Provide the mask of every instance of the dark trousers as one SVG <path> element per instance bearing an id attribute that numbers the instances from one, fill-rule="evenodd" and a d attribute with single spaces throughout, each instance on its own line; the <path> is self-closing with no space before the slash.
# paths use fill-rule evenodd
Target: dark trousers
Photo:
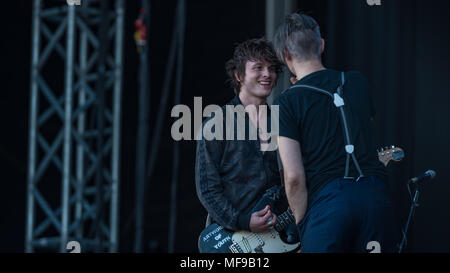
<path id="1" fill-rule="evenodd" d="M 386 184 L 376 177 L 364 177 L 357 182 L 353 180 L 336 179 L 328 183 L 309 203 L 305 216 L 297 226 L 303 253 L 319 253 L 354 252 L 358 253 L 381 252 L 397 252 L 397 245 L 400 241 L 400 233 L 394 218 L 394 212 Z"/>

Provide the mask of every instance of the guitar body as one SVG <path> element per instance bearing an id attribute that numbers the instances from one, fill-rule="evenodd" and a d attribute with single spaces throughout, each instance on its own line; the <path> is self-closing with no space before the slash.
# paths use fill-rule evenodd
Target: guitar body
<path id="1" fill-rule="evenodd" d="M 287 211 L 277 216 L 277 230 L 273 227 L 269 232 L 261 233 L 255 233 L 248 231 L 232 231 L 224 228 L 216 223 L 211 224 L 203 230 L 199 237 L 198 245 L 200 253 L 280 253 L 296 251 L 300 246 L 298 240 L 294 243 L 295 240 L 289 238 L 287 230 L 289 230 L 296 233 L 293 216 L 290 211 Z M 259 211 L 269 204 L 273 208 L 275 212 L 282 209 L 283 205 L 278 202 L 283 194 L 284 189 L 280 187 L 273 187 L 266 192 L 253 208 L 251 212 Z"/>

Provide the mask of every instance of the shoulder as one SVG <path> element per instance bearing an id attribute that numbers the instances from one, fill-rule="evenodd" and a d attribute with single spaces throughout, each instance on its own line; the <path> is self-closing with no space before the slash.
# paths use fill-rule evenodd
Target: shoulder
<path id="1" fill-rule="evenodd" d="M 284 94 L 286 91 L 285 89 L 282 93 L 275 98 L 272 104 L 272 108 L 274 106 L 282 106 L 286 104 L 286 95 Z"/>
<path id="2" fill-rule="evenodd" d="M 298 90 L 301 88 L 293 86 L 281 92 L 281 94 L 275 99 L 273 104 L 277 105 L 289 103 L 294 97 L 299 95 L 299 94 Z"/>
<path id="3" fill-rule="evenodd" d="M 349 71 L 345 73 L 346 81 L 349 81 L 353 83 L 356 83 L 364 85 L 368 85 L 368 81 L 365 75 L 359 71 Z"/>

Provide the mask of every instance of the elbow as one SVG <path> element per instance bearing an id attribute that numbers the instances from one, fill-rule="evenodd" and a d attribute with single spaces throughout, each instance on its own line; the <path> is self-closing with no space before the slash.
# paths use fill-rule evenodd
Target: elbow
<path id="1" fill-rule="evenodd" d="M 305 173 L 298 170 L 294 170 L 296 171 L 286 171 L 284 172 L 285 186 L 288 187 L 295 187 L 304 184 L 305 178 Z"/>

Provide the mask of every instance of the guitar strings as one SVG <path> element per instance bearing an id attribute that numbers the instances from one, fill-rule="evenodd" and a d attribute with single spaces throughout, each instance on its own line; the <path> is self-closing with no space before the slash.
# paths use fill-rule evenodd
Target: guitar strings
<path id="1" fill-rule="evenodd" d="M 259 243 L 258 237 L 262 239 L 268 236 L 271 237 L 273 236 L 271 235 L 270 235 L 273 230 L 270 231 L 265 233 L 256 234 L 258 233 L 250 233 L 252 234 L 247 237 L 243 237 L 246 238 L 248 240 L 255 240 Z M 289 215 L 287 211 L 281 215 L 279 216 L 284 216 L 284 215 L 288 216 Z M 244 242 L 243 238 L 242 240 L 241 240 L 237 242 L 242 243 Z M 275 232 L 279 232 L 274 227 Z M 286 220 L 288 219 L 285 219 L 281 218 L 281 219 Z M 282 226 L 284 226 L 283 224 Z"/>

